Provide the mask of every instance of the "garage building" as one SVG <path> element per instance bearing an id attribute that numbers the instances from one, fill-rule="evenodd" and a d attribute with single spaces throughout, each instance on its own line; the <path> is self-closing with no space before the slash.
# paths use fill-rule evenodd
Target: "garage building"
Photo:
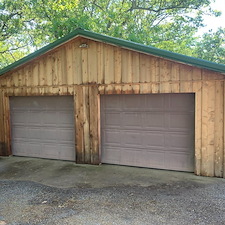
<path id="1" fill-rule="evenodd" d="M 194 172 L 198 175 L 225 177 L 225 161 L 224 118 L 225 114 L 224 103 L 225 86 L 224 85 L 225 65 L 218 64 L 123 40 L 79 29 L 72 33 L 12 64 L 0 71 L 0 156 L 13 155 L 68 160 L 78 163 L 96 164 L 103 163 L 182 171 Z"/>

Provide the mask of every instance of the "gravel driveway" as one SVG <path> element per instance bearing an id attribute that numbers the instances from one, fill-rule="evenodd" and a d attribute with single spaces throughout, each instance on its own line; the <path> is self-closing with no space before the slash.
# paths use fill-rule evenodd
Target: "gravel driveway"
<path id="1" fill-rule="evenodd" d="M 79 165 L 69 162 L 65 162 L 53 160 L 33 159 L 18 157 L 10 157 L 8 158 L 0 157 L 0 225 L 5 224 L 19 225 L 38 224 L 56 224 L 98 225 L 115 224 L 124 225 L 143 224 L 190 225 L 198 224 L 225 225 L 225 179 L 200 177 L 190 173 L 175 172 L 118 166 L 104 165 L 99 166 Z"/>

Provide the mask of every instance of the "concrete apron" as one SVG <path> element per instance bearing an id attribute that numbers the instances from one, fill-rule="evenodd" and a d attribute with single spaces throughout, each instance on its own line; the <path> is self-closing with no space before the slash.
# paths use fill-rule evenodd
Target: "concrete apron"
<path id="1" fill-rule="evenodd" d="M 178 181 L 185 181 L 183 182 L 193 181 L 197 183 L 213 183 L 217 178 L 201 177 L 197 176 L 192 173 L 181 172 L 141 168 L 124 166 L 110 165 L 103 164 L 98 166 L 92 165 L 86 165 L 76 164 L 72 162 L 55 160 L 21 157 L 11 156 L 13 157 L 0 157 L 0 179 L 5 180 L 12 180 L 31 181 L 59 188 L 70 188 L 74 187 L 81 188 L 100 188 L 118 186 L 140 186 L 144 187 L 153 186 L 160 184 L 167 184 Z"/>

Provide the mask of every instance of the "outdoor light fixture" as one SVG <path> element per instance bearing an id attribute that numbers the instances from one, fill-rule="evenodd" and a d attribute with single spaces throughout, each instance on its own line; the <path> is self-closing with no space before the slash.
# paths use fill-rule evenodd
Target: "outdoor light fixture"
<path id="1" fill-rule="evenodd" d="M 78 47 L 83 48 L 88 48 L 88 44 L 84 43 L 83 43 Z"/>

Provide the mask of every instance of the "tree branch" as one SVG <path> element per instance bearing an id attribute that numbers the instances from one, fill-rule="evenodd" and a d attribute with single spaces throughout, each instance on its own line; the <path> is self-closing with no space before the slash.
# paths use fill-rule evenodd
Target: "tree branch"
<path id="1" fill-rule="evenodd" d="M 151 7 L 146 7 L 138 6 L 136 0 L 133 0 L 132 3 L 132 4 L 131 8 L 126 11 L 126 12 L 130 12 L 136 10 L 142 10 L 154 12 L 156 13 L 167 10 L 180 9 L 198 9 L 197 5 L 196 7 L 191 7 L 188 5 L 189 6 L 182 5 L 182 2 L 180 2 L 177 4 L 165 7 L 159 7 L 158 9 L 154 9 L 151 5 Z"/>
<path id="2" fill-rule="evenodd" d="M 11 54 L 12 51 L 15 51 L 22 48 L 26 47 L 28 45 L 23 45 L 25 46 L 21 46 L 14 48 L 9 49 L 2 51 L 0 51 L 0 54 L 9 53 Z"/>

